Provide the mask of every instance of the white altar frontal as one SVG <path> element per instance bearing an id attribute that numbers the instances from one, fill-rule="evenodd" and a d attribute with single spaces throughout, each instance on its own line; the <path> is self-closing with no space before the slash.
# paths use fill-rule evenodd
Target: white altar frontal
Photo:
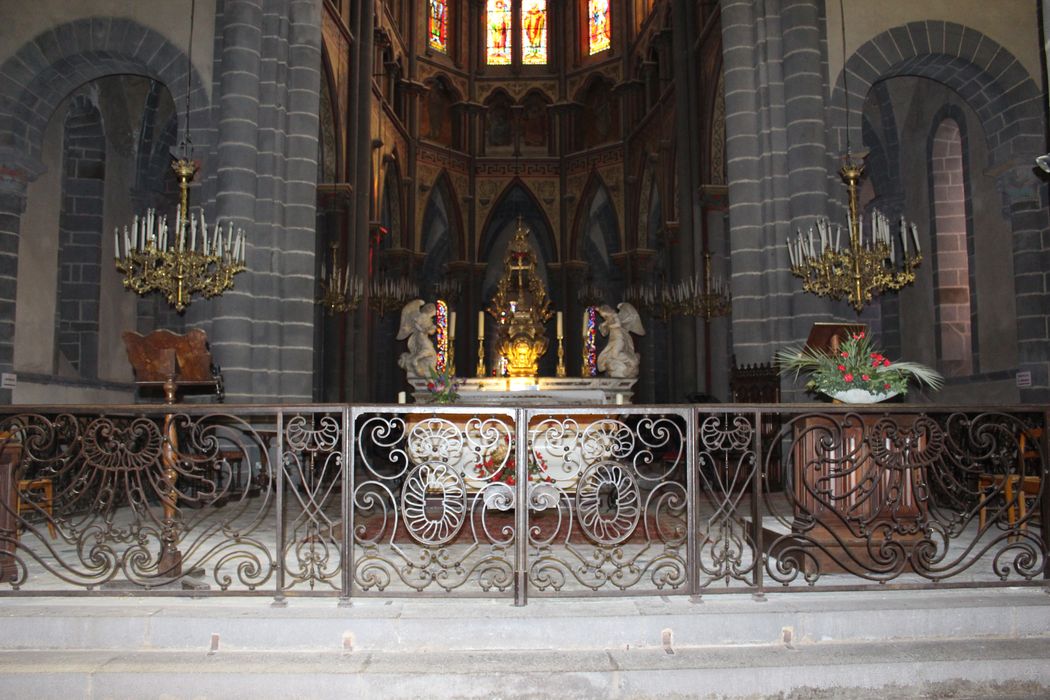
<path id="1" fill-rule="evenodd" d="M 637 378 L 583 377 L 479 377 L 475 378 L 458 378 L 459 403 L 467 405 L 560 405 L 603 405 L 630 404 Z M 415 403 L 427 403 L 431 394 L 426 387 L 428 379 L 423 378 L 409 378 L 414 390 L 412 395 Z"/>

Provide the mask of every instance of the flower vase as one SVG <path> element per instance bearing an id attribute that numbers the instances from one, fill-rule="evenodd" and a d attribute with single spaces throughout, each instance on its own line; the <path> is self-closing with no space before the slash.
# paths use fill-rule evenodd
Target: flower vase
<path id="1" fill-rule="evenodd" d="M 832 398 L 841 403 L 848 404 L 869 404 L 878 403 L 893 398 L 898 392 L 892 391 L 881 393 L 874 393 L 864 389 L 855 388 L 846 390 L 826 393 Z"/>

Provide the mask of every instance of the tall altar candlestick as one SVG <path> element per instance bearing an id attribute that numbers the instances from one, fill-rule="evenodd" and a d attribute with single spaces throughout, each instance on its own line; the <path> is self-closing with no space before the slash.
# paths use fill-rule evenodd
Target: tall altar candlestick
<path id="1" fill-rule="evenodd" d="M 559 310 L 556 315 L 556 321 L 557 337 L 562 339 L 563 335 L 563 313 Z"/>
<path id="2" fill-rule="evenodd" d="M 448 335 L 450 340 L 453 340 L 455 338 L 456 324 L 456 312 L 452 311 L 450 315 L 449 322 L 449 328 Z"/>

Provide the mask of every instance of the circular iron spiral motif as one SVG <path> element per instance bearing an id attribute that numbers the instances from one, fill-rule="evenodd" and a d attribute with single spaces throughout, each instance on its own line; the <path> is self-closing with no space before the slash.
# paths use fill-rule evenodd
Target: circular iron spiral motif
<path id="1" fill-rule="evenodd" d="M 588 536 L 602 544 L 618 544 L 628 538 L 637 526 L 641 513 L 641 496 L 637 482 L 628 467 L 613 461 L 603 461 L 591 466 L 584 471 L 577 484 L 576 505 L 581 527 Z"/>
<path id="2" fill-rule="evenodd" d="M 418 466 L 409 473 L 402 490 L 401 503 L 403 517 L 406 527 L 413 538 L 426 545 L 444 545 L 457 535 L 465 520 L 467 495 L 462 477 L 448 465 L 440 462 L 428 462 Z"/>

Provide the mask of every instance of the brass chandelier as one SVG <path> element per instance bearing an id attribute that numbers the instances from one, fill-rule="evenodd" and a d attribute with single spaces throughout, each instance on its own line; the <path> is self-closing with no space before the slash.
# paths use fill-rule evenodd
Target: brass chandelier
<path id="1" fill-rule="evenodd" d="M 233 287 L 233 276 L 245 269 L 245 233 L 230 223 L 224 228 L 216 222 L 209 237 L 203 211 L 191 214 L 188 204 L 189 183 L 197 172 L 197 163 L 187 158 L 180 158 L 171 165 L 179 181 L 180 199 L 174 228 L 169 228 L 166 216 L 157 216 L 155 209 L 149 209 L 144 216 L 135 216 L 131 229 L 115 230 L 115 261 L 117 270 L 124 273 L 124 287 L 142 296 L 157 290 L 180 314 L 191 303 L 194 293 L 209 299 Z"/>
<path id="2" fill-rule="evenodd" d="M 923 260 L 916 226 L 900 219 L 899 236 L 901 240 L 900 262 L 898 267 L 896 239 L 887 217 L 874 210 L 866 236 L 858 210 L 858 184 L 864 169 L 863 160 L 847 152 L 840 174 L 846 183 L 849 197 L 848 248 L 841 245 L 841 228 L 836 226 L 833 231 L 827 219 L 818 219 L 816 235 L 811 227 L 806 236 L 799 230 L 795 240 L 787 239 L 791 273 L 802 279 L 804 291 L 838 300 L 844 299 L 859 313 L 875 296 L 887 290 L 897 291 L 916 280 L 915 269 Z M 914 245 L 909 251 L 909 237 Z"/>
<path id="3" fill-rule="evenodd" d="M 338 261 L 338 256 L 339 243 L 334 241 L 331 245 L 331 256 L 329 269 L 322 268 L 320 284 L 322 294 L 316 303 L 324 306 L 327 312 L 331 314 L 353 312 L 359 305 L 364 293 L 364 282 L 359 276 L 350 274 L 348 262 L 340 268 Z"/>
<path id="4" fill-rule="evenodd" d="M 854 157 L 851 150 L 849 124 L 846 120 L 846 152 L 840 172 L 848 191 L 848 249 L 841 246 L 841 227 L 836 226 L 834 232 L 826 218 L 817 219 L 817 236 L 811 227 L 806 235 L 799 231 L 796 239 L 787 241 L 791 273 L 802 279 L 804 291 L 838 300 L 845 300 L 859 313 L 875 296 L 888 290 L 897 291 L 916 280 L 915 269 L 923 260 L 916 226 L 900 219 L 899 236 L 901 240 L 900 262 L 898 267 L 896 241 L 887 217 L 877 211 L 873 211 L 866 233 L 859 211 L 859 183 L 864 171 L 864 154 Z M 846 40 L 844 3 L 840 0 L 839 4 L 845 104 L 848 117 L 850 93 L 846 65 Z M 909 251 L 909 234 L 914 244 L 913 250 Z"/>
<path id="5" fill-rule="evenodd" d="M 177 312 L 182 313 L 196 293 L 205 298 L 216 296 L 233 287 L 233 276 L 245 270 L 246 244 L 244 231 L 230 223 L 224 229 L 217 221 L 209 237 L 203 210 L 191 213 L 189 206 L 189 185 L 198 171 L 198 163 L 193 160 L 190 133 L 190 106 L 195 0 L 190 7 L 186 81 L 185 130 L 180 144 L 181 156 L 171 164 L 179 185 L 179 201 L 174 228 L 169 229 L 166 216 L 157 216 L 156 209 L 150 209 L 142 216 L 135 215 L 130 231 L 125 225 L 122 236 L 119 227 L 114 230 L 114 250 L 116 269 L 124 274 L 123 287 L 141 295 L 159 291 Z"/>
<path id="6" fill-rule="evenodd" d="M 675 295 L 678 299 L 678 307 L 679 313 L 703 318 L 708 321 L 715 317 L 730 315 L 731 309 L 731 303 L 728 287 L 721 279 L 713 280 L 711 270 L 711 257 L 709 251 L 704 251 L 704 264 L 702 276 L 696 276 L 680 282 L 675 287 Z"/>

